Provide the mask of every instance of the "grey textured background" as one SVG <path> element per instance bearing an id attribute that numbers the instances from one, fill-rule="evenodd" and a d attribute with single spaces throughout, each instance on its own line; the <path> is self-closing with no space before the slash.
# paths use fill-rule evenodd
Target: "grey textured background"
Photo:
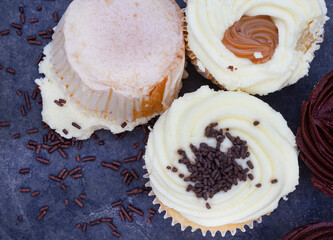
<path id="1" fill-rule="evenodd" d="M 0 64 L 5 67 L 0 72 L 0 121 L 11 121 L 11 128 L 0 128 L 0 239 L 112 239 L 111 229 L 105 224 L 88 228 L 85 233 L 75 227 L 78 222 L 88 222 L 103 217 L 112 217 L 124 239 L 202 239 L 201 232 L 181 231 L 179 225 L 172 227 L 170 219 L 164 220 L 161 214 L 154 215 L 151 225 L 146 222 L 149 207 L 158 208 L 151 203 L 154 198 L 143 195 L 126 197 L 126 191 L 138 186 L 143 186 L 146 181 L 142 177 L 128 186 L 121 183 L 122 179 L 118 173 L 100 167 L 100 161 L 120 160 L 135 155 L 137 151 L 144 148 L 142 141 L 144 135 L 141 130 L 130 132 L 123 140 L 117 140 L 107 131 L 98 131 L 99 138 L 105 141 L 105 146 L 99 148 L 97 140 L 86 141 L 82 150 L 73 149 L 66 151 L 69 157 L 64 161 L 56 151 L 51 157 L 43 150 L 41 156 L 51 159 L 52 164 L 48 166 L 42 165 L 35 160 L 35 153 L 25 148 L 29 139 L 41 142 L 41 136 L 47 132 L 41 129 L 41 105 L 32 100 L 32 109 L 25 118 L 21 116 L 20 106 L 24 104 L 24 98 L 15 94 L 16 89 L 32 93 L 35 79 L 39 77 L 35 62 L 44 46 L 30 46 L 25 39 L 28 35 L 34 35 L 39 31 L 55 26 L 52 15 L 55 10 L 61 17 L 70 0 L 21 0 L 0 0 L 0 30 L 11 29 L 11 35 L 0 37 Z M 224 239 L 279 239 L 288 231 L 299 225 L 320 221 L 333 221 L 333 199 L 313 189 L 310 180 L 311 173 L 300 161 L 300 184 L 295 192 L 291 193 L 287 202 L 281 201 L 279 207 L 269 216 L 263 217 L 263 223 L 255 224 L 255 228 L 244 233 L 238 232 L 234 238 L 229 233 Z M 330 20 L 326 25 L 326 37 L 311 66 L 310 74 L 295 85 L 262 98 L 285 117 L 294 133 L 299 125 L 301 103 L 306 99 L 320 78 L 333 69 L 332 44 L 333 25 Z M 84 178 L 79 180 L 66 179 L 65 183 L 70 189 L 64 193 L 56 182 L 49 180 L 48 174 L 56 174 L 64 167 L 71 169 L 79 165 L 83 166 Z M 122 223 L 119 218 L 118 211 L 110 207 L 110 203 L 122 199 L 127 207 L 128 203 L 145 210 L 145 218 L 135 215 L 133 223 Z M 204 84 L 213 85 L 198 74 L 191 65 L 187 68 L 191 76 L 184 81 L 182 93 L 194 91 Z M 27 18 L 22 31 L 24 36 L 19 37 L 9 25 L 13 22 L 19 23 L 19 14 L 18 7 L 22 3 Z M 77 163 L 74 159 L 78 153 L 82 156 L 97 155 L 97 161 L 92 163 Z M 23 186 L 30 187 L 34 190 L 40 190 L 41 194 L 34 199 L 28 194 L 19 193 L 18 189 Z M 81 193 L 86 194 L 85 206 L 82 210 L 72 200 Z M 51 207 L 44 219 L 38 223 L 39 208 L 47 204 Z M 143 161 L 129 164 L 129 169 L 134 168 L 141 176 L 145 173 L 142 169 Z M 25 130 L 37 127 L 41 130 L 38 134 L 28 136 Z M 18 169 L 29 167 L 32 173 L 23 176 L 18 173 Z M 18 73 L 14 76 L 5 71 L 6 66 L 14 68 Z M 333 1 L 327 0 L 330 18 L 333 13 Z M 40 19 L 38 23 L 31 24 L 27 21 L 35 16 Z M 22 138 L 15 141 L 11 136 L 20 131 Z M 138 149 L 133 151 L 132 145 L 137 142 L 141 143 Z M 66 207 L 63 203 L 66 198 L 71 203 Z M 43 6 L 43 11 L 36 11 L 36 6 Z M 24 217 L 20 224 L 17 219 L 20 214 Z M 186 5 L 179 0 L 181 7 Z M 215 239 L 222 238 L 219 234 Z M 43 40 L 44 45 L 49 41 Z"/>

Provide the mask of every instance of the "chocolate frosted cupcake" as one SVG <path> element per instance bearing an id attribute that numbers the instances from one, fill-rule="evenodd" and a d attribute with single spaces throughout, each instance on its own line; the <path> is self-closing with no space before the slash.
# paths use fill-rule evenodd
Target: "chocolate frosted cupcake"
<path id="1" fill-rule="evenodd" d="M 333 222 L 324 222 L 322 223 L 313 223 L 298 227 L 286 234 L 282 239 L 283 240 L 332 240 L 333 238 Z"/>
<path id="2" fill-rule="evenodd" d="M 234 235 L 237 229 L 244 231 L 246 225 L 252 228 L 254 221 L 261 221 L 261 217 L 274 211 L 278 206 L 279 200 L 293 191 L 298 183 L 298 153 L 294 136 L 283 117 L 267 104 L 257 98 L 241 92 L 216 92 L 205 86 L 198 90 L 174 101 L 170 109 L 160 117 L 149 137 L 146 151 L 145 160 L 149 181 L 148 185 L 152 187 L 152 195 L 156 196 L 154 203 L 160 205 L 159 211 L 166 211 L 165 217 L 172 217 L 172 224 L 180 223 L 182 228 L 191 227 L 193 231 L 200 229 L 204 236 L 208 230 L 214 235 L 219 231 L 223 235 L 229 231 Z"/>
<path id="3" fill-rule="evenodd" d="M 188 0 L 186 11 L 187 32 L 186 37 L 188 54 L 198 71 L 216 84 L 229 90 L 234 90 L 238 89 L 253 94 L 264 95 L 281 89 L 296 82 L 308 73 L 309 63 L 313 60 L 315 51 L 319 49 L 319 45 L 323 40 L 322 36 L 324 32 L 323 26 L 328 19 L 326 15 L 327 9 L 324 0 L 258 0 L 254 1 L 242 0 Z"/>
<path id="4" fill-rule="evenodd" d="M 320 81 L 311 94 L 309 100 L 303 103 L 302 107 L 301 126 L 298 130 L 297 135 L 297 143 L 301 151 L 301 158 L 313 173 L 312 182 L 315 188 L 332 197 L 333 197 L 333 71 L 320 80 Z"/>
<path id="5" fill-rule="evenodd" d="M 40 87 L 43 99 L 43 121 L 63 136 L 67 138 L 87 139 L 96 129 L 108 129 L 115 133 L 132 130 L 135 126 L 146 123 L 152 118 L 166 110 L 177 96 L 180 89 L 185 62 L 185 46 L 183 36 L 183 13 L 174 0 L 163 0 L 159 1 L 149 0 L 114 0 L 110 1 L 98 0 L 74 0 L 69 6 L 55 30 L 52 41 L 44 50 L 45 58 L 40 67 L 40 72 L 46 77 L 36 81 Z"/>

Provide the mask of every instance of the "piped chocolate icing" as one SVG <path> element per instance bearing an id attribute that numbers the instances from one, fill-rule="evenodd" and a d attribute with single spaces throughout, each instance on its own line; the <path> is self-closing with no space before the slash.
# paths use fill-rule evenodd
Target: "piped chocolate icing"
<path id="1" fill-rule="evenodd" d="M 312 172 L 313 173 L 312 182 L 315 188 L 332 197 L 333 197 L 333 70 L 328 74 L 322 78 L 311 94 L 309 100 L 302 104 L 301 126 L 298 130 L 297 135 L 297 143 L 301 151 L 301 158 Z"/>
<path id="2" fill-rule="evenodd" d="M 322 223 L 313 223 L 298 227 L 287 233 L 282 239 L 283 240 L 328 240 L 333 239 L 333 222 L 324 222 Z"/>

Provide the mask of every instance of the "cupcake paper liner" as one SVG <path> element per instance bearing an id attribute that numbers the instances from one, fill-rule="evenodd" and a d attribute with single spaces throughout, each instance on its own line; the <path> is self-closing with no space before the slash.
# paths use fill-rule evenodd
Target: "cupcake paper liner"
<path id="1" fill-rule="evenodd" d="M 124 122 L 133 122 L 138 119 L 142 118 L 146 118 L 148 122 L 152 117 L 165 111 L 171 104 L 173 100 L 177 97 L 182 85 L 181 80 L 183 75 L 183 71 L 185 67 L 185 56 L 181 63 L 176 65 L 171 69 L 169 74 L 165 79 L 154 86 L 151 91 L 143 96 L 133 96 L 124 92 L 111 88 L 107 91 L 94 91 L 88 88 L 82 81 L 77 73 L 72 70 L 69 63 L 66 55 L 64 35 L 62 31 L 66 17 L 66 13 L 55 30 L 53 42 L 50 45 L 50 61 L 52 65 L 52 70 L 55 74 L 56 82 L 64 91 L 67 97 L 89 116 L 92 115 L 106 119 L 115 120 L 120 124 Z"/>
<path id="2" fill-rule="evenodd" d="M 171 225 L 174 226 L 178 224 L 180 225 L 181 231 L 185 231 L 189 227 L 191 228 L 191 232 L 194 232 L 199 229 L 204 237 L 205 237 L 209 231 L 214 238 L 219 231 L 223 238 L 229 231 L 233 237 L 237 233 L 237 229 L 243 232 L 246 232 L 246 225 L 252 230 L 254 226 L 254 222 L 261 223 L 262 221 L 262 217 L 255 220 L 244 223 L 234 224 L 230 224 L 221 226 L 213 227 L 209 227 L 201 226 L 190 221 L 185 218 L 178 212 L 173 209 L 166 206 L 161 203 L 157 197 L 151 189 L 148 195 L 155 197 L 153 201 L 153 205 L 159 205 L 158 213 L 161 213 L 165 212 L 163 216 L 164 220 L 165 219 L 171 218 Z M 145 187 L 152 187 L 149 180 L 145 185 Z M 149 179 L 149 172 L 142 177 Z M 146 167 L 144 164 L 143 168 L 146 169 Z"/>

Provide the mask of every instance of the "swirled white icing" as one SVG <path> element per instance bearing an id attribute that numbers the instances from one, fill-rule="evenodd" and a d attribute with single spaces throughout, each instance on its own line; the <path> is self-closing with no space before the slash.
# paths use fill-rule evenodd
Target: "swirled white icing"
<path id="1" fill-rule="evenodd" d="M 203 65 L 213 76 L 218 83 L 229 90 L 234 90 L 239 89 L 252 94 L 258 94 L 262 95 L 279 90 L 286 86 L 293 84 L 308 73 L 309 63 L 314 59 L 314 51 L 320 48 L 318 44 L 322 41 L 323 27 L 328 18 L 326 17 L 327 9 L 324 0 L 208 0 L 188 0 L 188 5 L 186 10 L 187 18 L 188 46 L 198 59 L 197 64 L 199 66 Z M 272 18 L 279 31 L 279 43 L 271 60 L 263 64 L 254 64 L 248 59 L 238 58 L 220 42 L 223 38 L 225 31 L 244 15 L 252 16 L 261 15 L 267 15 Z M 231 71 L 229 66 L 233 66 L 237 70 Z"/>
<path id="2" fill-rule="evenodd" d="M 280 199 L 295 190 L 299 178 L 298 153 L 294 136 L 281 114 L 275 111 L 267 104 L 257 98 L 241 92 L 216 92 L 205 86 L 194 93 L 187 94 L 173 103 L 170 109 L 160 117 L 149 137 L 145 158 L 146 165 L 152 189 L 158 200 L 168 207 L 173 208 L 190 221 L 200 225 L 209 227 L 241 223 L 257 219 L 277 208 Z M 185 165 L 178 163 L 180 157 L 177 152 L 178 149 L 184 149 L 190 159 L 193 159 L 193 154 L 189 146 L 191 143 L 197 146 L 203 142 L 215 147 L 217 140 L 207 139 L 204 134 L 205 127 L 214 122 L 219 123 L 217 128 L 228 129 L 233 136 L 238 136 L 247 142 L 254 169 L 250 170 L 254 177 L 253 181 L 240 182 L 229 191 L 217 193 L 212 199 L 207 200 L 213 209 L 207 210 L 204 199 L 198 199 L 193 192 L 186 192 L 187 183 L 177 175 L 182 172 L 186 177 L 190 174 Z M 174 166 L 179 169 L 178 174 L 168 170 L 166 166 Z M 229 146 L 230 142 L 225 140 L 220 148 L 224 149 Z M 236 160 L 245 167 L 246 160 Z M 259 126 L 254 126 L 254 121 L 260 121 Z M 278 179 L 278 183 L 272 184 L 272 179 Z M 255 187 L 259 183 L 263 184 L 261 188 Z"/>

